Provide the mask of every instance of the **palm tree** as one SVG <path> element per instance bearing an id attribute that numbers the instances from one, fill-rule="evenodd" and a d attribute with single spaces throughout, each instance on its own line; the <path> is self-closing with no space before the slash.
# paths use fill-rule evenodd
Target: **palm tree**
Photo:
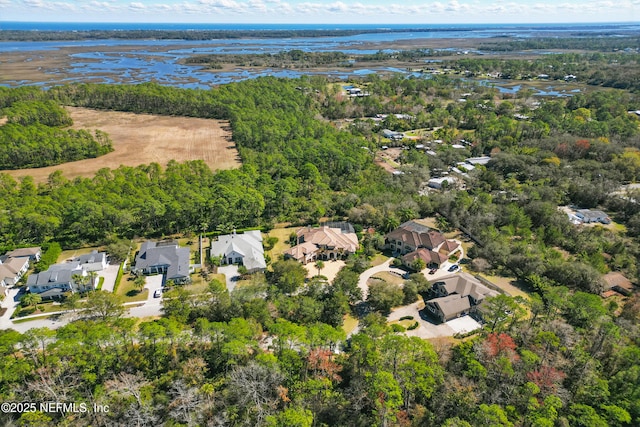
<path id="1" fill-rule="evenodd" d="M 80 292 L 86 291 L 86 286 L 89 282 L 90 278 L 89 277 L 82 274 L 75 274 L 71 277 L 73 282 L 77 287 Z"/>
<path id="2" fill-rule="evenodd" d="M 320 276 L 321 271 L 324 267 L 324 262 L 320 260 L 318 260 L 315 262 L 315 266 L 318 270 L 318 276 Z"/>
<path id="3" fill-rule="evenodd" d="M 33 306 L 34 306 L 35 310 L 37 310 L 37 304 L 38 304 L 42 301 L 42 297 L 38 294 L 29 293 L 25 295 L 24 295 L 21 300 L 21 304 L 26 307 Z"/>
<path id="4" fill-rule="evenodd" d="M 140 293 L 144 287 L 146 283 L 146 279 L 145 276 L 137 276 L 134 280 L 133 284 Z"/>

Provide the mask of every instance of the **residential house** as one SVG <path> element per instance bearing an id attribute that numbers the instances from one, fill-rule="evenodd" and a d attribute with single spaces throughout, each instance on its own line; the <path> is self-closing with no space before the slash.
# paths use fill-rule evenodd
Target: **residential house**
<path id="1" fill-rule="evenodd" d="M 605 283 L 604 291 L 612 290 L 617 292 L 626 296 L 631 295 L 635 289 L 634 284 L 620 272 L 610 272 L 603 276 L 603 279 Z"/>
<path id="2" fill-rule="evenodd" d="M 580 209 L 576 211 L 575 216 L 580 219 L 582 223 L 596 223 L 596 222 L 604 224 L 610 224 L 611 220 L 605 212 L 598 210 Z"/>
<path id="3" fill-rule="evenodd" d="M 426 301 L 426 309 L 437 318 L 443 322 L 462 316 L 471 312 L 488 297 L 497 296 L 498 292 L 488 288 L 482 284 L 472 276 L 466 273 L 461 273 L 453 275 L 447 276 L 432 285 L 431 291 L 435 298 Z"/>
<path id="4" fill-rule="evenodd" d="M 87 272 L 83 270 L 78 260 L 65 263 L 52 265 L 45 271 L 38 273 L 31 274 L 27 280 L 28 291 L 38 294 L 44 299 L 57 299 L 61 298 L 65 292 L 85 292 L 93 289 L 91 281 L 87 277 Z"/>
<path id="5" fill-rule="evenodd" d="M 389 249 L 396 255 L 405 255 L 400 259 L 409 267 L 418 258 L 422 258 L 429 267 L 438 267 L 456 252 L 460 251 L 460 244 L 453 240 L 447 240 L 442 233 L 416 221 L 413 220 L 405 222 L 385 236 L 386 246 Z"/>
<path id="6" fill-rule="evenodd" d="M 0 281 L 4 282 L 6 286 L 16 285 L 18 282 L 27 271 L 29 267 L 29 257 L 20 257 L 16 258 L 4 256 L 0 260 Z"/>
<path id="7" fill-rule="evenodd" d="M 251 273 L 266 270 L 266 264 L 261 232 L 257 230 L 252 230 L 241 234 L 231 233 L 233 234 L 219 236 L 217 240 L 212 242 L 210 252 L 212 257 L 219 257 L 222 264 L 239 264 L 244 266 L 250 274 Z"/>
<path id="8" fill-rule="evenodd" d="M 179 246 L 177 241 L 163 241 L 159 242 L 145 241 L 141 246 L 135 260 L 135 265 L 131 271 L 137 274 L 165 274 L 165 280 L 171 280 L 177 283 L 185 283 L 190 281 L 190 252 L 189 248 Z"/>
<path id="9" fill-rule="evenodd" d="M 7 252 L 4 256 L 11 258 L 22 258 L 27 257 L 32 262 L 36 262 L 40 260 L 41 256 L 41 247 L 30 247 L 28 248 L 19 248 L 12 251 Z"/>
<path id="10" fill-rule="evenodd" d="M 107 260 L 107 256 L 105 252 L 98 252 L 97 250 L 93 250 L 91 253 L 79 256 L 76 259 L 80 264 L 83 270 L 90 272 L 101 271 L 105 269 L 108 264 Z"/>
<path id="11" fill-rule="evenodd" d="M 401 140 L 404 138 L 404 134 L 400 132 L 393 131 L 388 129 L 383 129 L 382 131 L 383 137 L 387 138 L 391 140 Z"/>
<path id="12" fill-rule="evenodd" d="M 455 187 L 457 184 L 457 179 L 453 177 L 440 177 L 438 178 L 431 178 L 428 182 L 428 187 L 436 189 L 442 189 L 446 187 Z"/>
<path id="13" fill-rule="evenodd" d="M 470 313 L 471 309 L 471 306 L 468 298 L 463 298 L 458 295 L 451 295 L 449 296 L 432 299 L 426 302 L 425 308 L 429 311 L 442 322 L 445 322 Z"/>
<path id="14" fill-rule="evenodd" d="M 486 297 L 493 296 L 497 296 L 498 292 L 487 287 L 481 283 L 470 274 L 462 272 L 462 273 L 452 275 L 444 277 L 432 285 L 432 292 L 438 297 L 442 297 L 456 294 L 462 297 L 469 297 L 472 304 L 477 305 L 481 303 Z"/>
<path id="15" fill-rule="evenodd" d="M 475 166 L 478 165 L 485 165 L 491 161 L 491 157 L 487 156 L 483 156 L 481 157 L 469 157 L 468 159 L 464 159 L 465 161 L 466 162 L 470 164 Z"/>
<path id="16" fill-rule="evenodd" d="M 292 258 L 304 264 L 317 260 L 331 260 L 338 259 L 356 252 L 359 246 L 358 238 L 351 226 L 347 227 L 334 227 L 325 225 L 317 228 L 306 227 L 300 229 L 296 232 L 297 238 L 297 244 L 284 252 L 285 258 Z"/>

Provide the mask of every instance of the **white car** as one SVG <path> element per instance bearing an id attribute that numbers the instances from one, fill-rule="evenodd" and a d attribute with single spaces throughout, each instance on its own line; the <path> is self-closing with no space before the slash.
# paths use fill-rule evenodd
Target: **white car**
<path id="1" fill-rule="evenodd" d="M 155 297 L 153 298 L 160 298 L 162 295 L 162 290 L 160 289 L 156 289 L 153 296 Z"/>

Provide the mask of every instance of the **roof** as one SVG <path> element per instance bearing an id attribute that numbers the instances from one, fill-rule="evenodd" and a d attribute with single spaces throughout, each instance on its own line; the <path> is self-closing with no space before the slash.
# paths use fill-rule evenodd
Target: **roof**
<path id="1" fill-rule="evenodd" d="M 603 280 L 604 280 L 606 284 L 605 289 L 618 288 L 629 293 L 630 293 L 634 290 L 634 286 L 632 282 L 622 274 L 619 272 L 610 272 L 603 276 Z"/>
<path id="2" fill-rule="evenodd" d="M 440 251 L 446 251 L 446 253 L 450 253 L 459 248 L 460 244 L 454 240 L 446 240 L 443 244 L 440 249 Z"/>
<path id="3" fill-rule="evenodd" d="M 465 159 L 466 162 L 471 164 L 474 165 L 478 165 L 478 164 L 482 165 L 486 165 L 491 159 L 491 157 L 487 156 L 483 156 L 481 157 L 474 157 Z"/>
<path id="4" fill-rule="evenodd" d="M 424 248 L 420 248 L 403 256 L 402 259 L 405 264 L 410 264 L 417 259 L 421 259 L 428 265 L 434 263 L 441 264 L 447 260 L 447 257 L 437 252 Z"/>
<path id="5" fill-rule="evenodd" d="M 189 275 L 189 266 L 190 250 L 186 247 L 179 247 L 176 241 L 168 241 L 160 242 L 146 241 L 141 245 L 141 249 L 136 257 L 135 266 L 136 269 L 146 269 L 155 266 L 167 266 L 167 271 L 166 275 L 167 279 L 186 277 Z"/>
<path id="6" fill-rule="evenodd" d="M 41 252 L 41 248 L 39 247 L 31 247 L 27 248 L 19 248 L 12 251 L 6 253 L 7 256 L 15 258 L 22 257 L 29 257 L 34 256 Z"/>
<path id="7" fill-rule="evenodd" d="M 427 302 L 437 306 L 444 316 L 446 318 L 457 315 L 465 311 L 470 309 L 470 305 L 469 298 L 465 296 L 458 295 L 456 294 L 430 300 Z"/>
<path id="8" fill-rule="evenodd" d="M 15 272 L 7 266 L 4 264 L 0 264 L 0 281 L 4 281 L 7 279 L 12 279 L 12 280 L 16 278 L 17 272 Z"/>
<path id="9" fill-rule="evenodd" d="M 19 258 L 6 258 L 0 265 L 0 267 L 4 267 L 4 270 L 10 271 L 10 272 L 14 273 L 12 277 L 25 267 L 25 264 L 28 264 L 29 261 L 23 257 Z M 8 275 L 3 277 L 9 277 Z"/>
<path id="10" fill-rule="evenodd" d="M 391 232 L 386 235 L 386 239 L 391 239 L 405 243 L 416 248 L 420 247 L 424 247 L 428 249 L 433 249 L 445 241 L 444 237 L 441 233 L 426 226 L 413 221 L 407 221 Z"/>
<path id="11" fill-rule="evenodd" d="M 355 233 L 347 232 L 343 232 L 341 228 L 334 228 L 326 226 L 321 226 L 323 227 L 315 228 L 307 227 L 299 229 L 296 233 L 300 242 L 308 242 L 318 246 L 325 246 L 331 248 L 344 250 L 346 252 L 354 253 L 357 251 L 359 244 L 357 235 Z"/>
<path id="12" fill-rule="evenodd" d="M 106 260 L 106 253 L 104 252 L 99 252 L 95 250 L 94 249 L 91 253 L 82 255 L 76 258 L 77 261 L 81 264 L 97 263 L 101 263 Z"/>
<path id="13" fill-rule="evenodd" d="M 38 294 L 43 298 L 52 298 L 61 296 L 66 292 L 62 289 L 58 288 L 53 288 L 40 293 Z"/>
<path id="14" fill-rule="evenodd" d="M 604 218 L 608 217 L 608 215 L 602 211 L 598 210 L 581 209 L 576 211 L 576 215 L 580 214 L 585 218 L 593 219 Z"/>
<path id="15" fill-rule="evenodd" d="M 462 272 L 460 273 L 451 275 L 444 277 L 433 285 L 445 288 L 448 294 L 456 294 L 464 297 L 469 296 L 473 297 L 477 302 L 489 296 L 494 296 L 498 295 L 498 292 L 488 288 L 482 284 L 470 274 Z"/>
<path id="16" fill-rule="evenodd" d="M 78 271 L 69 269 L 58 269 L 58 270 L 49 268 L 51 269 L 35 274 L 30 275 L 27 280 L 27 286 L 31 287 L 32 286 L 54 285 L 61 284 L 69 284 L 74 274 L 78 274 Z"/>
<path id="17" fill-rule="evenodd" d="M 284 251 L 283 253 L 299 261 L 305 260 L 306 255 L 315 253 L 318 249 L 316 245 L 310 242 L 304 242 Z"/>
<path id="18" fill-rule="evenodd" d="M 264 249 L 262 243 L 262 234 L 257 230 L 253 230 L 240 234 L 231 234 L 219 236 L 217 241 L 211 242 L 211 256 L 223 256 L 232 252 L 242 255 L 243 259 L 243 265 L 250 271 L 261 269 L 266 269 L 266 262 L 264 256 Z"/>
<path id="19" fill-rule="evenodd" d="M 355 230 L 352 224 L 348 222 L 344 221 L 336 221 L 332 222 L 326 222 L 321 224 L 322 226 L 326 226 L 332 228 L 336 228 L 340 229 L 343 233 L 355 233 Z"/>

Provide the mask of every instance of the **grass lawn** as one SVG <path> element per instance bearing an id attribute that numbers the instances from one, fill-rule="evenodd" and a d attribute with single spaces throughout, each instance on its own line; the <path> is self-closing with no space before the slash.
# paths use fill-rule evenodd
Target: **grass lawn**
<path id="1" fill-rule="evenodd" d="M 148 289 L 143 289 L 140 293 L 135 286 L 133 281 L 133 277 L 128 273 L 124 274 L 116 292 L 116 294 L 122 297 L 125 302 L 130 302 L 143 301 L 147 300 L 148 294 Z"/>
<path id="2" fill-rule="evenodd" d="M 15 324 L 19 324 L 35 320 L 48 320 L 56 317 L 57 315 L 52 315 L 44 316 L 33 318 L 21 319 L 17 319 L 13 320 L 14 325 Z"/>
<path id="3" fill-rule="evenodd" d="M 413 319 L 409 320 L 410 319 L 407 319 L 403 320 L 395 320 L 387 323 L 392 324 L 398 324 L 405 328 L 406 329 L 415 324 L 417 320 Z"/>
<path id="4" fill-rule="evenodd" d="M 87 254 L 94 250 L 100 250 L 100 247 L 86 247 L 88 248 L 83 248 L 68 250 L 64 250 L 57 259 L 57 263 L 61 263 L 69 259 L 77 257 L 81 255 Z"/>
<path id="5" fill-rule="evenodd" d="M 510 295 L 514 297 L 519 296 L 529 299 L 529 296 L 522 284 L 518 282 L 517 278 L 511 277 L 496 276 L 492 276 L 485 274 L 479 274 L 479 275 L 492 283 L 499 288 L 506 292 Z"/>
<path id="6" fill-rule="evenodd" d="M 279 240 L 277 242 L 271 250 L 266 252 L 271 258 L 272 262 L 277 261 L 280 256 L 286 250 L 290 248 L 290 246 L 288 243 L 289 237 L 291 233 L 296 231 L 298 227 L 289 227 L 285 228 L 275 228 L 268 232 L 264 234 L 263 238 L 265 239 L 268 237 L 275 237 Z"/>
<path id="7" fill-rule="evenodd" d="M 18 307 L 14 313 L 13 312 L 12 318 L 17 318 L 26 316 L 30 315 L 34 315 L 48 313 L 52 313 L 65 310 L 59 303 L 49 302 L 39 303 L 37 306 L 39 311 L 34 311 L 34 306 L 26 307 Z"/>
<path id="8" fill-rule="evenodd" d="M 344 319 L 342 329 L 348 334 L 354 330 L 357 327 L 359 320 L 353 317 L 349 314 L 348 314 L 343 317 L 345 318 Z"/>
<path id="9" fill-rule="evenodd" d="M 389 257 L 382 254 L 376 254 L 370 261 L 372 266 L 377 266 L 382 264 L 388 260 L 390 258 Z"/>
<path id="10" fill-rule="evenodd" d="M 399 286 L 404 284 L 404 279 L 401 277 L 395 274 L 385 271 L 377 273 L 371 278 L 374 279 L 380 279 L 392 284 Z"/>
<path id="11" fill-rule="evenodd" d="M 204 293 L 207 288 L 210 281 L 216 279 L 225 284 L 226 282 L 226 278 L 224 274 L 209 274 L 209 279 L 205 280 L 201 277 L 199 273 L 191 275 L 192 282 L 189 284 L 184 286 L 184 288 L 194 294 Z"/>

